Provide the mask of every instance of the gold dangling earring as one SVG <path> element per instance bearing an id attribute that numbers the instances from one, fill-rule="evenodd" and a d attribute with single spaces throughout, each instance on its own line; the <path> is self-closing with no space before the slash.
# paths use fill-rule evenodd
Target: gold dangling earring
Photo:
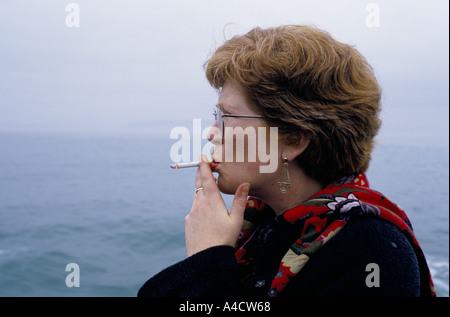
<path id="1" fill-rule="evenodd" d="M 279 190 L 280 188 L 281 193 L 285 193 L 289 190 L 291 183 L 290 185 L 290 180 L 288 168 L 288 160 L 286 156 L 283 160 L 284 161 L 282 169 L 280 178 L 278 182 Z"/>

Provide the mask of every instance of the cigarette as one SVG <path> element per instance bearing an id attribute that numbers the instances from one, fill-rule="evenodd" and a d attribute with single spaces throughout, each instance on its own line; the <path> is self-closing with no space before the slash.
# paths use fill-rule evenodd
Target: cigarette
<path id="1" fill-rule="evenodd" d="M 200 162 L 196 162 L 180 163 L 172 164 L 169 166 L 173 169 L 180 169 L 187 168 L 198 167 L 200 166 Z M 214 162 L 209 162 L 207 163 L 211 164 Z"/>

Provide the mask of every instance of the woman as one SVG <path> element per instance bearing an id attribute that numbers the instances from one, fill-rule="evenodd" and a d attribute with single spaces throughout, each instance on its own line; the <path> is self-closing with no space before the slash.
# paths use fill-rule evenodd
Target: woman
<path id="1" fill-rule="evenodd" d="M 244 35 L 234 37 L 217 49 L 206 65 L 206 75 L 211 85 L 220 91 L 218 104 L 215 112 L 216 122 L 211 131 L 210 141 L 216 144 L 212 165 L 203 156 L 196 177 L 192 208 L 185 220 L 188 258 L 164 270 L 146 282 L 139 291 L 138 296 L 435 296 L 434 289 L 425 259 L 404 212 L 381 194 L 371 189 L 364 173 L 368 168 L 375 137 L 379 128 L 380 90 L 371 68 L 361 54 L 351 46 L 336 41 L 327 33 L 309 26 L 284 26 L 270 29 L 256 28 Z M 276 127 L 278 134 L 275 161 L 250 160 L 251 145 L 264 140 L 267 149 L 271 141 L 269 127 Z M 237 136 L 226 131 L 256 130 L 256 143 L 248 139 L 243 153 L 231 150 L 237 147 Z M 235 194 L 229 213 L 219 193 Z M 271 163 L 277 166 L 276 172 L 262 173 L 261 167 Z M 243 154 L 246 162 L 237 162 L 237 154 Z M 224 159 L 228 152 L 233 154 L 233 160 Z M 217 181 L 212 175 L 218 173 Z"/>

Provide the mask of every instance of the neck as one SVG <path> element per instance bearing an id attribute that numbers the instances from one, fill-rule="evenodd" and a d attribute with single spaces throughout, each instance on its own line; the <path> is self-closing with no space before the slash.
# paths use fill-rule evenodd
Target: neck
<path id="1" fill-rule="evenodd" d="M 293 168 L 289 170 L 291 186 L 289 190 L 285 193 L 282 193 L 279 189 L 277 180 L 271 184 L 268 190 L 259 197 L 263 200 L 274 210 L 277 215 L 281 214 L 285 211 L 290 209 L 300 204 L 306 200 L 311 196 L 324 188 L 323 185 L 314 179 L 306 175 L 301 168 Z"/>

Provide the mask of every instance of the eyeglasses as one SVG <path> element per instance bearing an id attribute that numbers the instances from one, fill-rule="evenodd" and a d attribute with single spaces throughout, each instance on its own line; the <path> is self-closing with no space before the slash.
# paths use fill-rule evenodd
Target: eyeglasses
<path id="1" fill-rule="evenodd" d="M 223 114 L 222 110 L 218 107 L 217 106 L 214 110 L 213 114 L 217 123 L 218 127 L 221 128 L 222 135 L 221 133 L 222 138 L 224 135 L 224 122 L 223 118 L 226 117 L 248 118 L 264 118 L 263 116 L 251 115 L 239 115 Z"/>

